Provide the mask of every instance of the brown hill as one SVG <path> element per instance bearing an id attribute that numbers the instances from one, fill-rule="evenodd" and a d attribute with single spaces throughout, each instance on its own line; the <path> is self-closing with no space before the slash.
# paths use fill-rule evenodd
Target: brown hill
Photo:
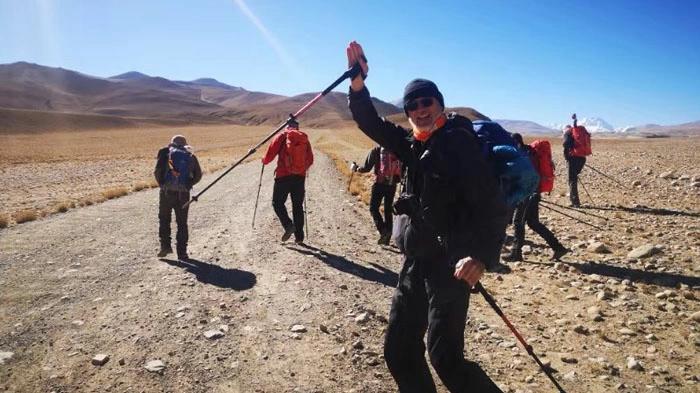
<path id="1" fill-rule="evenodd" d="M 65 128 L 81 129 L 86 126 L 97 129 L 130 126 L 135 122 L 139 124 L 143 122 L 160 124 L 223 123 L 246 125 L 274 125 L 282 123 L 290 113 L 295 113 L 315 97 L 317 93 L 310 93 L 289 97 L 261 92 L 254 92 L 206 78 L 189 81 L 173 81 L 159 77 L 153 77 L 136 72 L 130 72 L 108 78 L 93 77 L 73 71 L 21 62 L 0 66 L 0 108 L 47 112 L 43 114 L 36 112 L 30 117 L 24 112 L 2 111 L 8 130 L 55 130 L 56 121 Z M 344 93 L 331 92 L 304 114 L 303 124 L 310 127 L 354 127 Z M 400 113 L 400 109 L 375 98 L 375 103 L 382 116 Z M 95 115 L 106 115 L 111 117 L 95 117 Z M 119 121 L 114 117 L 127 118 Z"/>

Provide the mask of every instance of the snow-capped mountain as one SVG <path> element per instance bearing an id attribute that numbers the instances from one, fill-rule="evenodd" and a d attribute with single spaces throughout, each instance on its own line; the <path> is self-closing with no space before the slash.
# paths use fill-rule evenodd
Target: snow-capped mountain
<path id="1" fill-rule="evenodd" d="M 628 132 L 633 131 L 635 127 L 631 126 L 619 127 L 615 128 L 604 120 L 600 118 L 594 117 L 579 118 L 577 125 L 585 126 L 587 130 L 591 133 L 605 133 Z M 566 124 L 556 124 L 551 127 L 562 131 L 566 126 Z"/>

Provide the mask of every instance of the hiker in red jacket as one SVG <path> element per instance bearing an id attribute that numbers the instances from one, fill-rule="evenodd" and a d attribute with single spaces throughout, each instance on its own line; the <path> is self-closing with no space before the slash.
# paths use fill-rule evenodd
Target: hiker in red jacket
<path id="1" fill-rule="evenodd" d="M 278 155 L 272 201 L 273 208 L 283 227 L 284 231 L 281 240 L 286 241 L 294 234 L 296 243 L 302 243 L 304 239 L 304 216 L 303 203 L 305 195 L 305 182 L 307 170 L 313 163 L 313 154 L 307 135 L 299 130 L 299 124 L 292 120 L 284 131 L 273 138 L 262 160 L 263 165 L 269 164 Z M 291 195 L 293 221 L 289 216 L 285 205 L 288 195 Z"/>
<path id="2" fill-rule="evenodd" d="M 397 185 L 400 181 L 401 164 L 393 152 L 378 145 L 371 150 L 367 156 L 363 166 L 359 166 L 357 163 L 353 162 L 351 168 L 354 172 L 366 173 L 373 169 L 375 180 L 371 190 L 370 205 L 370 212 L 372 216 L 376 227 L 380 234 L 378 244 L 388 245 L 391 238 L 393 226 L 392 208 Z M 383 201 L 384 218 L 380 212 L 380 207 Z"/>
<path id="3" fill-rule="evenodd" d="M 578 191 L 578 177 L 586 162 L 586 156 L 591 154 L 590 145 L 590 136 L 583 126 L 578 126 L 575 112 L 572 116 L 573 122 L 573 127 L 568 124 L 565 128 L 563 138 L 564 157 L 567 163 L 568 169 L 568 177 L 570 205 L 574 207 L 580 206 L 580 201 Z"/>

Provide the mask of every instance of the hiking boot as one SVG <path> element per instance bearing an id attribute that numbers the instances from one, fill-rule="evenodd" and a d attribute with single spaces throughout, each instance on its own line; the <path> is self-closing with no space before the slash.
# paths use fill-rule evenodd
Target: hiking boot
<path id="1" fill-rule="evenodd" d="M 285 231 L 281 238 L 282 242 L 286 241 L 294 234 L 295 230 L 296 230 L 294 225 L 292 223 L 285 228 Z"/>
<path id="2" fill-rule="evenodd" d="M 570 252 L 570 250 L 562 246 L 559 247 L 554 249 L 553 255 L 552 255 L 551 259 L 555 261 L 559 261 L 561 257 Z"/>
<path id="3" fill-rule="evenodd" d="M 173 252 L 172 248 L 169 246 L 161 246 L 160 250 L 157 255 L 158 258 L 162 258 L 169 254 Z"/>
<path id="4" fill-rule="evenodd" d="M 522 253 L 520 252 L 511 252 L 511 253 L 507 255 L 502 258 L 505 261 L 510 262 L 523 261 Z"/>
<path id="5" fill-rule="evenodd" d="M 187 253 L 186 252 L 184 253 L 178 253 L 178 260 L 185 262 L 189 261 L 190 258 L 189 257 Z"/>
<path id="6" fill-rule="evenodd" d="M 295 244 L 299 244 L 300 245 L 304 243 L 304 239 L 295 239 Z"/>
<path id="7" fill-rule="evenodd" d="M 389 245 L 390 243 L 392 233 L 390 231 L 386 231 L 381 234 L 379 239 L 378 240 L 377 244 L 384 245 Z"/>
<path id="8" fill-rule="evenodd" d="M 497 264 L 489 271 L 495 273 L 502 274 L 506 274 L 511 273 L 512 270 L 508 265 L 497 262 Z"/>

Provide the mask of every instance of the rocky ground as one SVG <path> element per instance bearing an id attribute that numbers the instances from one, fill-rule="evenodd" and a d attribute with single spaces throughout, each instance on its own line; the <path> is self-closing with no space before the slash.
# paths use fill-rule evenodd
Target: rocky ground
<path id="1" fill-rule="evenodd" d="M 308 246 L 280 243 L 281 230 L 270 207 L 272 170 L 265 173 L 254 229 L 251 225 L 260 168 L 258 163 L 241 165 L 201 197 L 190 209 L 190 264 L 157 257 L 157 190 L 148 190 L 0 230 L 0 390 L 14 392 L 396 392 L 382 356 L 382 341 L 401 258 L 395 248 L 378 246 L 367 208 L 346 192 L 347 180 L 340 177 L 331 161 L 319 152 L 308 182 Z M 488 274 L 482 282 L 515 327 L 567 392 L 696 392 L 700 390 L 700 246 L 698 140 L 691 140 L 599 141 L 589 163 L 611 178 L 584 168 L 581 196 L 586 208 L 574 211 L 565 207 L 564 169 L 560 159 L 556 192 L 544 197 L 551 209 L 542 208 L 543 220 L 572 251 L 559 264 L 549 261 L 550 249 L 529 230 L 524 262 L 513 264 L 511 274 Z M 472 297 L 464 350 L 507 392 L 553 392 L 558 391 L 482 297 Z M 597 227 L 582 223 L 552 210 L 560 211 Z M 215 174 L 204 176 L 205 186 Z"/>

